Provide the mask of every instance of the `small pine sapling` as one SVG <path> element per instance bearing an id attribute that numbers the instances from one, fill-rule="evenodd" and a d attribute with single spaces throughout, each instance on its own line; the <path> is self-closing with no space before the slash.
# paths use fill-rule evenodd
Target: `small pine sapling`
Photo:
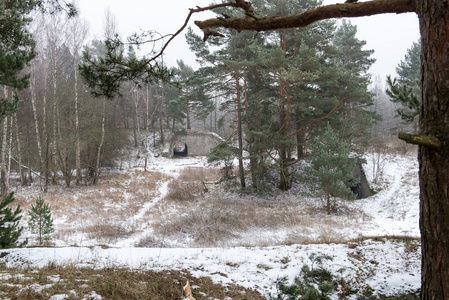
<path id="1" fill-rule="evenodd" d="M 311 152 L 306 161 L 310 164 L 305 169 L 303 179 L 310 183 L 310 187 L 312 191 L 323 196 L 326 201 L 328 214 L 330 214 L 330 210 L 331 205 L 330 201 L 332 197 L 338 197 L 350 199 L 356 198 L 349 187 L 359 183 L 353 177 L 353 171 L 355 167 L 356 160 L 349 161 L 350 145 L 339 140 L 338 134 L 332 130 L 332 127 L 328 124 L 326 130 L 322 136 L 313 140 L 309 145 Z"/>
<path id="2" fill-rule="evenodd" d="M 54 232 L 52 215 L 51 212 L 51 208 L 48 203 L 44 203 L 44 199 L 40 197 L 36 200 L 36 205 L 32 205 L 31 210 L 28 211 L 29 215 L 28 225 L 30 229 L 31 233 L 36 234 L 38 238 L 39 243 L 41 246 L 43 240 L 47 241 L 51 239 L 50 234 Z"/>
<path id="3" fill-rule="evenodd" d="M 14 212 L 7 206 L 15 200 L 12 192 L 8 196 L 3 199 L 0 203 L 0 248 L 5 249 L 3 248 L 23 247 L 27 242 L 27 240 L 21 243 L 17 242 L 23 229 L 23 227 L 18 226 L 22 216 L 20 215 L 22 211 L 19 204 Z"/>
<path id="4" fill-rule="evenodd" d="M 299 276 L 295 277 L 293 284 L 288 284 L 288 278 L 284 277 L 280 278 L 276 281 L 277 295 L 269 297 L 272 300 L 291 299 L 324 300 L 331 300 L 331 293 L 336 290 L 337 284 L 331 272 L 323 267 L 324 261 L 331 261 L 334 259 L 330 256 L 313 254 L 308 257 L 312 261 L 312 266 L 304 264 L 300 272 Z"/>
<path id="5" fill-rule="evenodd" d="M 233 173 L 233 162 L 236 157 L 238 157 L 238 149 L 233 147 L 226 143 L 220 143 L 210 151 L 207 155 L 207 160 L 209 164 L 217 166 L 222 166 L 221 173 L 222 171 L 222 177 L 220 180 L 221 182 L 225 182 L 230 185 L 233 183 L 235 183 L 236 177 Z"/>

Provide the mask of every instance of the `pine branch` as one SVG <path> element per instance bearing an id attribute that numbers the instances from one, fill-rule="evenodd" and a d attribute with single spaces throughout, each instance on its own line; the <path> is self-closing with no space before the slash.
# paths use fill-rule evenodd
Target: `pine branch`
<path id="1" fill-rule="evenodd" d="M 354 17 L 368 16 L 373 15 L 387 13 L 398 13 L 415 12 L 415 7 L 412 0 L 375 0 L 367 2 L 335 4 L 313 8 L 301 13 L 284 17 L 268 17 L 256 19 L 252 18 L 215 18 L 202 21 L 195 21 L 195 23 L 200 29 L 204 30 L 208 28 L 229 28 L 241 31 L 245 30 L 260 31 L 304 27 L 316 21 L 333 18 Z M 231 3 L 227 6 L 237 6 L 245 9 L 242 5 L 242 1 L 236 1 L 237 5 Z"/>

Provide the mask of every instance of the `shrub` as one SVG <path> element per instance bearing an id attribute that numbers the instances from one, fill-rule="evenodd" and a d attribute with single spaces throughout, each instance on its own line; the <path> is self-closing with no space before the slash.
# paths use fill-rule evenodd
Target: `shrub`
<path id="1" fill-rule="evenodd" d="M 332 260 L 332 257 L 329 256 L 312 254 L 309 258 L 312 262 L 312 266 L 304 265 L 301 269 L 300 275 L 295 278 L 293 284 L 289 285 L 287 283 L 287 278 L 285 277 L 278 279 L 276 283 L 278 294 L 274 297 L 269 297 L 273 300 L 282 300 L 280 299 L 294 300 L 298 299 L 305 300 L 325 300 L 330 299 L 330 293 L 335 290 L 336 284 L 334 280 L 334 276 L 327 270 L 322 267 L 323 262 L 326 260 Z"/>

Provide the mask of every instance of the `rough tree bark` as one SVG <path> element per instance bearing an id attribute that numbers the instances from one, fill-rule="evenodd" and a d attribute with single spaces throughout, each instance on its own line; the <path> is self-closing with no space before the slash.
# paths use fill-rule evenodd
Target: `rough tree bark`
<path id="1" fill-rule="evenodd" d="M 285 17 L 255 19 L 257 18 L 217 18 L 194 22 L 207 34 L 213 28 L 221 27 L 239 30 L 248 30 L 261 31 L 285 28 L 293 28 L 306 26 L 317 21 L 332 18 L 369 16 L 374 14 L 416 12 L 420 21 L 420 29 L 422 38 L 421 73 L 422 97 L 420 115 L 420 134 L 439 141 L 441 147 L 431 147 L 421 144 L 419 148 L 420 213 L 420 225 L 422 240 L 422 299 L 449 299 L 449 161 L 449 2 L 445 0 L 375 0 L 367 2 L 338 4 L 315 8 L 299 14 Z M 234 1 L 227 5 L 244 9 L 244 1 Z"/>
<path id="2" fill-rule="evenodd" d="M 423 145 L 419 146 L 420 177 L 420 225 L 422 241 L 422 299 L 449 299 L 449 5 L 448 1 L 434 0 L 416 0 L 416 7 L 420 22 L 422 50 L 421 57 L 421 75 L 422 97 L 420 113 L 420 133 L 427 136 L 438 139 L 443 145 L 439 148 L 428 147 Z"/>
<path id="3" fill-rule="evenodd" d="M 237 118 L 238 145 L 239 149 L 239 155 L 238 159 L 239 169 L 239 176 L 241 188 L 245 188 L 246 186 L 245 181 L 243 161 L 243 143 L 242 120 L 242 113 L 241 100 L 240 81 L 240 77 L 238 71 L 235 71 L 236 93 Z"/>
<path id="4" fill-rule="evenodd" d="M 280 29 L 305 27 L 317 21 L 334 18 L 355 17 L 367 16 L 386 13 L 398 13 L 415 12 L 415 6 L 412 0 L 375 0 L 373 1 L 358 3 L 346 3 L 317 7 L 298 14 L 281 17 L 271 17 L 255 19 L 256 18 L 214 18 L 202 21 L 195 21 L 195 24 L 206 33 L 212 28 L 228 28 L 238 30 L 267 31 Z M 239 6 L 239 3 L 230 3 L 229 6 Z M 435 0 L 427 0 L 430 1 L 437 1 Z"/>

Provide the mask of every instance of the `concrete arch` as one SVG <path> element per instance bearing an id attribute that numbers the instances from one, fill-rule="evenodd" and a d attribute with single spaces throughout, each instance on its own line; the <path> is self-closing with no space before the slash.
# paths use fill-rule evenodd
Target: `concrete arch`
<path id="1" fill-rule="evenodd" d="M 169 149 L 170 149 L 170 157 L 193 156 L 204 156 L 214 148 L 215 146 L 224 141 L 225 140 L 213 132 L 203 131 L 191 130 L 187 130 L 180 133 L 175 133 L 172 138 Z"/>

